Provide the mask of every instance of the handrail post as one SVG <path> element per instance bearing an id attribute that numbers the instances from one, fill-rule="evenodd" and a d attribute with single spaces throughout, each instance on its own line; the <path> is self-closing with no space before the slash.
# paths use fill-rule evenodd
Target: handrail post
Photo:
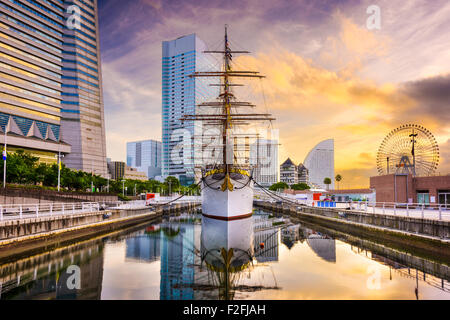
<path id="1" fill-rule="evenodd" d="M 441 204 L 439 204 L 439 220 L 442 220 L 442 211 Z"/>

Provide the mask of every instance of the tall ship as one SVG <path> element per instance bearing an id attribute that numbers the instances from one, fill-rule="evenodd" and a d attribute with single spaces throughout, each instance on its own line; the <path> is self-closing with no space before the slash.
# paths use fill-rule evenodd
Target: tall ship
<path id="1" fill-rule="evenodd" d="M 237 70 L 233 61 L 235 56 L 241 54 L 247 54 L 251 52 L 232 50 L 228 36 L 228 29 L 225 25 L 224 48 L 217 51 L 207 51 L 203 53 L 220 55 L 221 61 L 221 66 L 220 70 L 201 72 L 196 72 L 189 77 L 196 78 L 206 78 L 210 81 L 209 86 L 220 88 L 218 96 L 215 101 L 204 102 L 197 106 L 197 113 L 190 115 L 186 115 L 180 120 L 200 122 L 203 128 L 214 128 L 214 133 L 208 135 L 203 132 L 201 139 L 214 140 L 218 142 L 211 145 L 204 144 L 201 152 L 208 155 L 200 167 L 202 195 L 202 213 L 205 218 L 226 221 L 234 221 L 249 218 L 253 215 L 253 198 L 254 190 L 253 172 L 255 165 L 250 162 L 248 158 L 250 139 L 257 139 L 257 134 L 250 134 L 244 129 L 257 123 L 274 121 L 270 114 L 254 112 L 255 105 L 250 102 L 239 101 L 236 92 L 246 86 L 234 80 L 246 81 L 250 79 L 264 79 L 263 75 L 256 71 Z M 214 83 L 214 78 L 219 80 Z"/>

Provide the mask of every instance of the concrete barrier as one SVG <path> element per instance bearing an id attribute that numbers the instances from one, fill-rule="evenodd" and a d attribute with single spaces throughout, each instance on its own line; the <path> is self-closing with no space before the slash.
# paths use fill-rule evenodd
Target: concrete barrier
<path id="1" fill-rule="evenodd" d="M 398 250 L 412 253 L 421 257 L 430 258 L 450 264 L 450 241 L 449 234 L 450 226 L 448 221 L 442 221 L 403 217 L 371 214 L 361 212 L 337 210 L 332 208 L 321 208 L 301 206 L 286 205 L 267 202 L 255 201 L 255 207 L 261 208 L 270 212 L 274 212 L 291 216 L 299 219 L 303 221 L 367 239 L 388 245 Z"/>
<path id="2" fill-rule="evenodd" d="M 63 191 L 59 192 L 51 190 L 27 188 L 16 188 L 8 186 L 6 189 L 0 189 L 0 202 L 2 205 L 23 204 L 41 204 L 59 202 L 114 202 L 118 201 L 118 196 L 110 193 L 94 193 L 72 192 Z"/>
<path id="3" fill-rule="evenodd" d="M 443 239 L 450 239 L 450 221 L 443 221 L 428 219 L 424 219 L 400 216 L 375 214 L 363 212 L 332 208 L 311 207 L 303 206 L 297 206 L 285 204 L 279 204 L 267 202 L 263 202 L 257 201 L 254 205 L 270 211 L 286 214 L 300 214 L 305 213 L 352 222 L 364 225 L 370 225 L 400 231 Z"/>
<path id="4" fill-rule="evenodd" d="M 39 218 L 0 222 L 0 259 L 9 258 L 45 247 L 52 246 L 56 246 L 64 242 L 68 242 L 89 237 L 99 233 L 110 232 L 122 228 L 144 223 L 147 223 L 159 218 L 164 214 L 194 209 L 195 205 L 189 203 L 187 204 L 174 204 L 155 208 L 123 209 L 100 211 L 90 213 Z"/>

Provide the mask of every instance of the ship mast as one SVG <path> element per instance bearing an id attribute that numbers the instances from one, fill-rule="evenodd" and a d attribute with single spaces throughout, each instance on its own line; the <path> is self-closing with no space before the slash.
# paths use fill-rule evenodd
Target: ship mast
<path id="1" fill-rule="evenodd" d="M 245 51 L 232 51 L 230 47 L 228 36 L 228 27 L 225 25 L 224 47 L 224 51 L 204 51 L 204 53 L 221 54 L 223 58 L 223 70 L 219 71 L 205 72 L 196 72 L 188 77 L 195 78 L 206 77 L 221 78 L 221 84 L 211 84 L 211 86 L 221 86 L 219 101 L 202 103 L 197 107 L 209 107 L 213 109 L 220 110 L 219 113 L 186 115 L 182 117 L 181 121 L 202 121 L 206 122 L 210 125 L 221 125 L 222 131 L 223 168 L 228 180 L 233 164 L 234 154 L 233 148 L 229 148 L 232 134 L 231 129 L 237 126 L 244 125 L 252 121 L 270 121 L 275 119 L 271 118 L 271 114 L 263 114 L 243 113 L 233 112 L 231 108 L 237 108 L 256 107 L 248 102 L 243 102 L 237 101 L 232 91 L 233 87 L 243 86 L 244 85 L 232 83 L 232 78 L 266 78 L 258 72 L 233 70 L 231 64 L 234 54 L 248 54 L 251 52 Z"/>
<path id="2" fill-rule="evenodd" d="M 223 164 L 226 165 L 226 173 L 230 172 L 229 171 L 229 164 L 227 160 L 227 148 L 229 129 L 231 129 L 231 108 L 230 101 L 231 95 L 229 83 L 229 77 L 228 73 L 231 71 L 230 60 L 232 57 L 231 51 L 229 47 L 228 38 L 227 26 L 225 26 L 225 31 L 224 68 L 225 71 L 224 76 L 224 91 L 222 95 L 224 103 L 224 107 L 223 114 L 226 114 L 226 119 L 224 125 L 222 126 L 223 130 L 222 134 L 223 138 Z"/>

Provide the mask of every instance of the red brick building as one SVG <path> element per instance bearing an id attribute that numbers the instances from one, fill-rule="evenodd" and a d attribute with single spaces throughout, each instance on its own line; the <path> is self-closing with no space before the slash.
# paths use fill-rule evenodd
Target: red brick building
<path id="1" fill-rule="evenodd" d="M 392 174 L 390 175 L 371 177 L 370 182 L 370 188 L 376 190 L 376 202 L 383 202 L 410 203 L 440 204 L 445 204 L 450 205 L 450 175 L 444 176 L 418 177 L 414 177 L 411 175 L 396 175 Z"/>

